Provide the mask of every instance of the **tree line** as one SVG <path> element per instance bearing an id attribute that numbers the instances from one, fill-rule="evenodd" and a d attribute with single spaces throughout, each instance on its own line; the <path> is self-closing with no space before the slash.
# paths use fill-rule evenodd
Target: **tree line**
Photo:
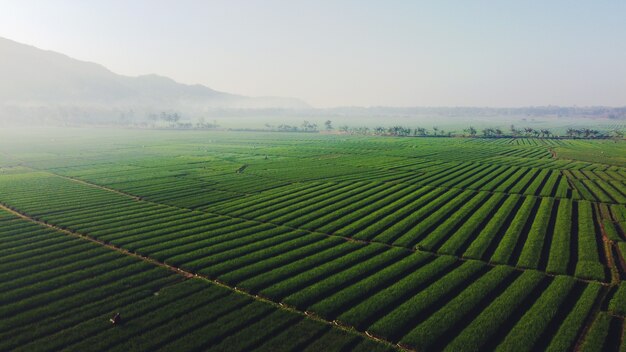
<path id="1" fill-rule="evenodd" d="M 526 127 L 518 128 L 511 124 L 508 130 L 504 130 L 500 128 L 488 127 L 480 129 L 470 126 L 464 129 L 460 132 L 454 131 L 447 131 L 435 125 L 430 129 L 422 127 L 416 127 L 414 128 L 398 125 L 387 127 L 379 126 L 371 128 L 366 126 L 355 127 L 351 127 L 347 125 L 342 125 L 337 128 L 338 133 L 345 134 L 387 136 L 416 137 L 456 137 L 509 138 L 522 137 L 545 138 L 585 138 L 608 139 L 606 138 L 620 139 L 624 139 L 624 132 L 619 129 L 615 129 L 607 132 L 586 128 L 574 129 L 576 128 L 568 128 L 564 135 L 559 135 L 546 128 L 542 128 L 538 129 L 530 127 Z M 320 132 L 319 126 L 306 120 L 299 126 L 295 126 L 283 124 L 276 126 L 265 124 L 266 128 L 274 131 L 283 132 Z M 324 131 L 330 132 L 335 130 L 332 121 L 328 120 L 324 122 Z"/>

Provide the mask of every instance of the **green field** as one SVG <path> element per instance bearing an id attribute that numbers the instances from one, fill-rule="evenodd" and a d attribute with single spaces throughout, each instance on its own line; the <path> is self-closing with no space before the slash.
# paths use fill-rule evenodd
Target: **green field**
<path id="1" fill-rule="evenodd" d="M 15 351 L 89 350 L 336 351 L 388 351 L 405 349 L 423 351 L 570 351 L 625 351 L 626 277 L 626 142 L 527 138 L 408 138 L 286 133 L 216 132 L 201 131 L 60 129 L 56 130 L 0 130 L 0 350 Z M 107 321 L 115 311 L 123 316 L 122 324 L 114 326 Z"/>

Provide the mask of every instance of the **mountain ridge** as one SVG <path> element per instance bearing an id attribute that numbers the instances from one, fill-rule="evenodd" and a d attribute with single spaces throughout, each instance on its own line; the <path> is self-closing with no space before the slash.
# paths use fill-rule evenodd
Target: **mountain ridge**
<path id="1" fill-rule="evenodd" d="M 0 37 L 0 75 L 6 83 L 0 85 L 0 104 L 16 106 L 49 105 L 62 106 L 99 106 L 104 105 L 122 107 L 143 107 L 179 109 L 185 106 L 195 109 L 229 108 L 236 109 L 261 109 L 266 108 L 305 109 L 311 107 L 299 99 L 278 97 L 250 97 L 218 91 L 200 84 L 182 84 L 168 77 L 155 74 L 142 75 L 134 77 L 117 74 L 100 64 L 76 59 L 59 52 L 40 49 L 36 47 Z"/>

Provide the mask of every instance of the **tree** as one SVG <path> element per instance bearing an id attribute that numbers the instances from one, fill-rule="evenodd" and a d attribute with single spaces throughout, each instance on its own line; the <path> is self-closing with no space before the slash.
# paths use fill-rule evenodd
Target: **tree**
<path id="1" fill-rule="evenodd" d="M 472 136 L 472 137 L 476 135 L 477 131 L 477 130 L 472 126 L 467 127 L 469 128 L 462 130 L 467 133 L 471 136 Z"/>
<path id="2" fill-rule="evenodd" d="M 330 120 L 328 120 L 324 122 L 325 126 L 325 127 L 327 131 L 333 130 L 332 121 Z"/>
<path id="3" fill-rule="evenodd" d="M 355 129 L 355 132 L 358 134 L 366 135 L 369 134 L 369 128 L 367 127 L 359 127 Z"/>
<path id="4" fill-rule="evenodd" d="M 282 124 L 278 126 L 278 131 L 283 132 L 296 132 L 298 131 L 298 127 L 297 126 L 293 126 Z"/>
<path id="5" fill-rule="evenodd" d="M 173 113 L 161 112 L 161 114 L 160 118 L 165 121 L 173 123 L 175 123 L 179 121 L 181 117 L 177 112 Z"/>
<path id="6" fill-rule="evenodd" d="M 526 136 L 529 136 L 535 132 L 535 130 L 533 128 L 527 127 L 525 129 L 524 127 L 524 132 Z"/>
<path id="7" fill-rule="evenodd" d="M 492 128 L 486 128 L 482 130 L 482 132 L 485 137 L 489 137 L 493 135 L 494 133 L 494 129 Z"/>
<path id="8" fill-rule="evenodd" d="M 313 123 L 308 122 L 310 121 L 304 120 L 301 126 L 302 126 L 303 131 L 307 132 L 312 131 L 317 131 L 317 124 Z"/>

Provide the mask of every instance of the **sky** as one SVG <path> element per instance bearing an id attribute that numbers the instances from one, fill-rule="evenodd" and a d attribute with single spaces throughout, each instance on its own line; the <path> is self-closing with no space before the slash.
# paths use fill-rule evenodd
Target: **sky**
<path id="1" fill-rule="evenodd" d="M 355 106 L 479 106 L 510 107 L 547 105 L 578 106 L 626 106 L 626 1 L 530 0 L 502 1 L 417 1 L 284 0 L 248 1 L 74 0 L 0 0 L 0 36 L 44 49 L 60 52 L 77 59 L 99 63 L 116 73 L 133 76 L 155 73 L 189 84 L 202 84 L 217 90 L 252 96 L 276 96 L 297 97 L 316 107 Z"/>

